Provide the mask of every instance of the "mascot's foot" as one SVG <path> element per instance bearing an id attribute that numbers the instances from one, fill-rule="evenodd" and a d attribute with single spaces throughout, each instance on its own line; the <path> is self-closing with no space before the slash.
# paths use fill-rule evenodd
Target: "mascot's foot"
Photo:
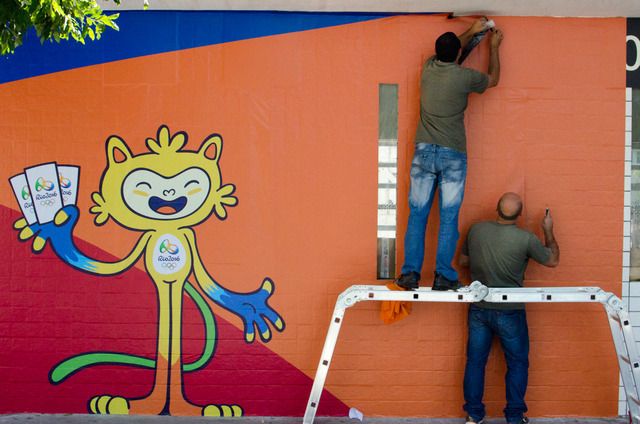
<path id="1" fill-rule="evenodd" d="M 238 417 L 243 416 L 243 411 L 241 407 L 237 405 L 215 405 L 211 404 L 213 405 L 208 405 L 203 408 L 202 413 L 203 416 L 220 417 Z"/>
<path id="2" fill-rule="evenodd" d="M 93 414 L 119 414 L 124 415 L 129 414 L 130 404 L 124 397 L 105 395 L 101 396 L 96 396 L 90 399 L 88 403 L 88 411 Z"/>
<path id="3" fill-rule="evenodd" d="M 88 403 L 88 411 L 93 414 L 113 414 L 128 415 L 130 411 L 131 407 L 130 403 L 125 398 L 118 396 L 102 395 L 91 398 Z M 212 405 L 214 404 L 203 407 L 198 407 L 194 405 L 187 405 L 191 407 L 186 409 L 177 408 L 171 411 L 171 415 L 197 415 L 215 417 L 239 417 L 243 416 L 243 409 L 238 405 Z"/>
<path id="4" fill-rule="evenodd" d="M 174 416 L 197 416 L 220 417 L 239 417 L 243 416 L 243 409 L 237 405 L 216 405 L 212 404 L 203 406 L 193 404 L 183 399 L 177 400 L 172 399 L 169 405 L 169 415 Z"/>

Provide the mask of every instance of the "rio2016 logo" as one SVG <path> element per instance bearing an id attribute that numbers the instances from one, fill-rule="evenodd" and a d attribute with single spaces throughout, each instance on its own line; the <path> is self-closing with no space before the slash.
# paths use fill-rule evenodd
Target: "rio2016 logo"
<path id="1" fill-rule="evenodd" d="M 154 263 L 155 270 L 164 275 L 176 273 L 185 266 L 185 259 L 184 255 L 187 251 L 181 244 L 178 239 L 173 238 L 171 235 L 165 234 L 159 238 L 156 244 L 155 251 L 157 254 Z"/>
<path id="2" fill-rule="evenodd" d="M 35 186 L 36 191 L 40 192 L 40 191 L 44 190 L 45 191 L 52 191 L 54 188 L 53 182 L 49 181 L 43 179 L 45 178 L 41 177 L 37 179 Z"/>
<path id="3" fill-rule="evenodd" d="M 61 187 L 61 188 L 66 189 L 71 187 L 71 180 L 67 178 L 64 177 L 60 171 L 59 176 L 59 183 Z"/>
<path id="4" fill-rule="evenodd" d="M 23 200 L 28 200 L 31 196 L 29 191 L 28 186 L 25 185 L 22 189 L 21 192 L 21 196 Z"/>
<path id="5" fill-rule="evenodd" d="M 160 254 L 161 253 L 168 253 L 172 255 L 175 255 L 179 253 L 179 247 L 175 245 L 170 243 L 168 239 L 164 239 L 159 247 Z"/>

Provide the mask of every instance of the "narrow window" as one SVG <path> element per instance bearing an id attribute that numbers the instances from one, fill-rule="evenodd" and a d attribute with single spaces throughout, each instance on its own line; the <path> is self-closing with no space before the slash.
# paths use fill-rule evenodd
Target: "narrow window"
<path id="1" fill-rule="evenodd" d="M 398 134 L 398 84 L 379 84 L 379 130 L 378 163 L 378 207 L 377 230 L 377 279 L 395 279 L 396 267 L 396 222 L 397 200 L 397 156 Z"/>

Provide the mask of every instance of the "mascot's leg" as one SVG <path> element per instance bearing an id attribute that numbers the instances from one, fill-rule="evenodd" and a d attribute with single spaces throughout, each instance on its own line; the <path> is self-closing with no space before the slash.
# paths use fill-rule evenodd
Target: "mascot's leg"
<path id="1" fill-rule="evenodd" d="M 89 412 L 103 414 L 157 415 L 166 413 L 165 408 L 167 404 L 167 386 L 169 382 L 169 373 L 170 333 L 172 316 L 171 309 L 171 286 L 163 283 L 156 284 L 158 292 L 158 330 L 157 351 L 154 386 L 149 394 L 145 397 L 132 399 L 125 399 L 118 397 L 103 396 L 92 398 L 89 402 Z"/>
<path id="2" fill-rule="evenodd" d="M 196 405 L 188 401 L 184 396 L 181 342 L 182 336 L 182 294 L 172 289 L 172 309 L 173 313 L 172 326 L 172 339 L 171 350 L 170 379 L 172 383 L 169 389 L 169 409 L 170 415 L 181 416 L 207 416 L 228 417 L 243 416 L 243 409 L 237 405 Z M 195 290 L 190 290 L 190 284 L 187 291 L 201 310 L 203 316 L 212 318 L 210 323 L 205 318 L 206 334 L 206 338 L 216 338 L 215 325 L 210 307 Z M 203 358 L 209 358 L 208 354 L 204 354 Z M 214 352 L 209 353 L 213 355 Z"/>

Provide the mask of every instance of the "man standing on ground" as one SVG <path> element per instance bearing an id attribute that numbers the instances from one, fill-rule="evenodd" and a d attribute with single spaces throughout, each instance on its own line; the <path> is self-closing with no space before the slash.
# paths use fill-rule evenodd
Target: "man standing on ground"
<path id="1" fill-rule="evenodd" d="M 458 214 L 463 198 L 467 167 L 466 138 L 464 123 L 464 112 L 467 107 L 469 94 L 473 92 L 480 93 L 498 84 L 500 74 L 499 47 L 504 35 L 498 29 L 491 35 L 488 74 L 472 69 L 462 67 L 456 62 L 462 47 L 466 45 L 474 34 L 486 30 L 487 18 L 478 18 L 466 32 L 458 37 L 452 32 L 443 33 L 436 41 L 436 55 L 429 58 L 424 64 L 421 79 L 421 100 L 420 119 L 415 138 L 415 151 L 410 170 L 411 182 L 409 197 L 410 213 L 404 242 L 405 259 L 397 285 L 406 289 L 418 289 L 424 257 L 426 227 L 436 188 L 439 188 L 440 218 L 434 283 L 433 290 L 455 290 L 463 286 L 458 280 L 458 272 L 451 266 L 459 238 L 458 225 Z"/>
<path id="2" fill-rule="evenodd" d="M 481 423 L 485 415 L 485 406 L 482 402 L 484 387 L 485 369 L 494 334 L 499 337 L 507 365 L 507 371 L 505 376 L 507 404 L 504 413 L 508 424 L 525 424 L 529 422 L 524 413 L 528 410 L 524 398 L 528 383 L 529 351 L 529 340 L 525 309 L 523 303 L 490 303 L 483 301 L 469 305 L 467 359 L 463 384 L 465 403 L 463 408 L 467 413 L 466 424 Z M 519 228 L 516 222 L 522 211 L 522 201 L 516 193 L 506 193 L 501 197 L 497 208 L 498 216 L 496 221 L 479 222 L 471 226 L 459 257 L 459 265 L 470 266 L 471 280 L 480 282 L 488 287 L 522 287 L 524 273 L 530 258 L 547 267 L 556 267 L 559 262 L 559 248 L 553 234 L 553 220 L 548 210 L 542 221 L 545 240 L 545 245 L 532 233 Z"/>

